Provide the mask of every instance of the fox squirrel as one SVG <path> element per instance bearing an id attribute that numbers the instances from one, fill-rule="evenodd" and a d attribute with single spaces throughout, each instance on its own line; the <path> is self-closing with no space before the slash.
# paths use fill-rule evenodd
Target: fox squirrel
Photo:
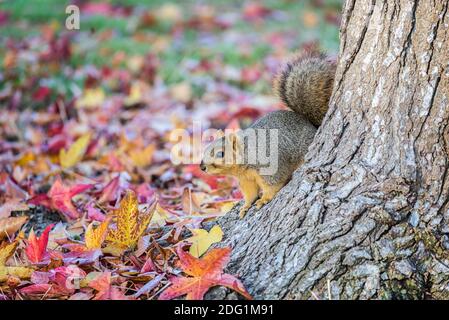
<path id="1" fill-rule="evenodd" d="M 233 133 L 227 134 L 216 140 L 206 147 L 200 167 L 205 172 L 216 175 L 229 175 L 237 178 L 244 198 L 244 204 L 240 211 L 240 218 L 243 218 L 247 211 L 255 201 L 258 209 L 273 199 L 278 192 L 290 179 L 293 173 L 303 162 L 305 155 L 318 127 L 326 114 L 330 97 L 332 92 L 336 65 L 323 54 L 316 51 L 310 51 L 297 55 L 284 66 L 276 76 L 274 82 L 274 90 L 279 97 L 291 111 L 281 110 L 269 113 L 256 121 L 249 128 Z M 275 158 L 269 158 L 278 164 L 275 172 L 261 172 L 263 168 L 267 169 L 271 164 L 262 161 L 266 155 L 275 152 Z M 274 138 L 274 145 L 267 143 L 267 138 Z M 275 136 L 270 136 L 270 132 L 275 132 Z"/>

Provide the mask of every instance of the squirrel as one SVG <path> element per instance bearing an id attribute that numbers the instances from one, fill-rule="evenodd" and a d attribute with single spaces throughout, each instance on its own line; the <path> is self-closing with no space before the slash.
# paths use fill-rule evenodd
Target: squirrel
<path id="1" fill-rule="evenodd" d="M 285 64 L 276 75 L 274 79 L 273 89 L 281 101 L 291 110 L 280 110 L 268 113 L 256 121 L 246 129 L 233 133 L 226 134 L 206 147 L 200 166 L 201 170 L 214 175 L 228 175 L 237 177 L 244 201 L 239 215 L 242 219 L 254 202 L 258 210 L 270 201 L 291 178 L 294 171 L 302 165 L 305 155 L 312 140 L 328 109 L 329 100 L 332 93 L 336 66 L 335 61 L 331 61 L 327 56 L 314 50 L 298 54 Z M 271 162 L 275 162 L 278 166 L 274 172 L 262 172 L 262 169 L 269 169 Z M 270 157 L 269 162 L 263 162 L 267 154 L 274 153 L 274 158 Z"/>

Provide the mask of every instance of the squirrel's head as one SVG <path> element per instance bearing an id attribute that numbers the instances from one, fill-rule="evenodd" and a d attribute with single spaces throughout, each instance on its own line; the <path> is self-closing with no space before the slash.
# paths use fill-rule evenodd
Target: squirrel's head
<path id="1" fill-rule="evenodd" d="M 237 160 L 240 153 L 241 147 L 240 137 L 235 133 L 230 133 L 214 141 L 207 146 L 204 152 L 200 166 L 201 170 L 214 175 L 226 175 L 234 173 L 237 168 Z"/>

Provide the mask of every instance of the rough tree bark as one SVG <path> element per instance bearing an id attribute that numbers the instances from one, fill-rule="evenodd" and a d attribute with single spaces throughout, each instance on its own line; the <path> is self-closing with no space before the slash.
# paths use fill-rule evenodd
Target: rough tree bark
<path id="1" fill-rule="evenodd" d="M 296 172 L 291 182 L 267 205 L 258 212 L 253 207 L 242 221 L 234 211 L 219 221 L 233 250 L 229 271 L 238 274 L 256 299 L 276 299 L 335 299 L 404 298 L 449 298 L 449 177 L 448 173 L 449 131 L 449 17 L 447 0 L 358 0 L 347 0 L 344 6 L 341 30 L 341 46 L 335 85 L 329 111 L 309 150 L 305 165 Z"/>

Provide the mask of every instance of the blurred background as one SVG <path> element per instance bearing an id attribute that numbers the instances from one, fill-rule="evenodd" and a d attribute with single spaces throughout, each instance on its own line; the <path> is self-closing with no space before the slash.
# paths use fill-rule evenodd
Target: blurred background
<path id="1" fill-rule="evenodd" d="M 138 78 L 151 86 L 165 86 L 177 100 L 198 102 L 206 93 L 216 90 L 216 85 L 224 83 L 241 90 L 256 94 L 269 94 L 272 74 L 282 60 L 290 53 L 305 46 L 316 45 L 329 54 L 336 54 L 338 50 L 338 28 L 340 21 L 341 0 L 280 0 L 246 1 L 223 0 L 203 1 L 130 0 L 114 1 L 12 0 L 0 2 L 0 56 L 2 63 L 0 78 L 0 104 L 14 108 L 45 107 L 59 99 L 70 105 L 74 98 L 81 98 L 85 89 L 98 88 L 97 92 L 91 92 L 90 100 L 100 100 L 111 92 L 129 94 L 134 80 Z M 65 8 L 70 4 L 78 5 L 81 15 L 80 30 L 69 31 L 65 27 Z M 86 101 L 92 105 L 96 101 Z"/>

